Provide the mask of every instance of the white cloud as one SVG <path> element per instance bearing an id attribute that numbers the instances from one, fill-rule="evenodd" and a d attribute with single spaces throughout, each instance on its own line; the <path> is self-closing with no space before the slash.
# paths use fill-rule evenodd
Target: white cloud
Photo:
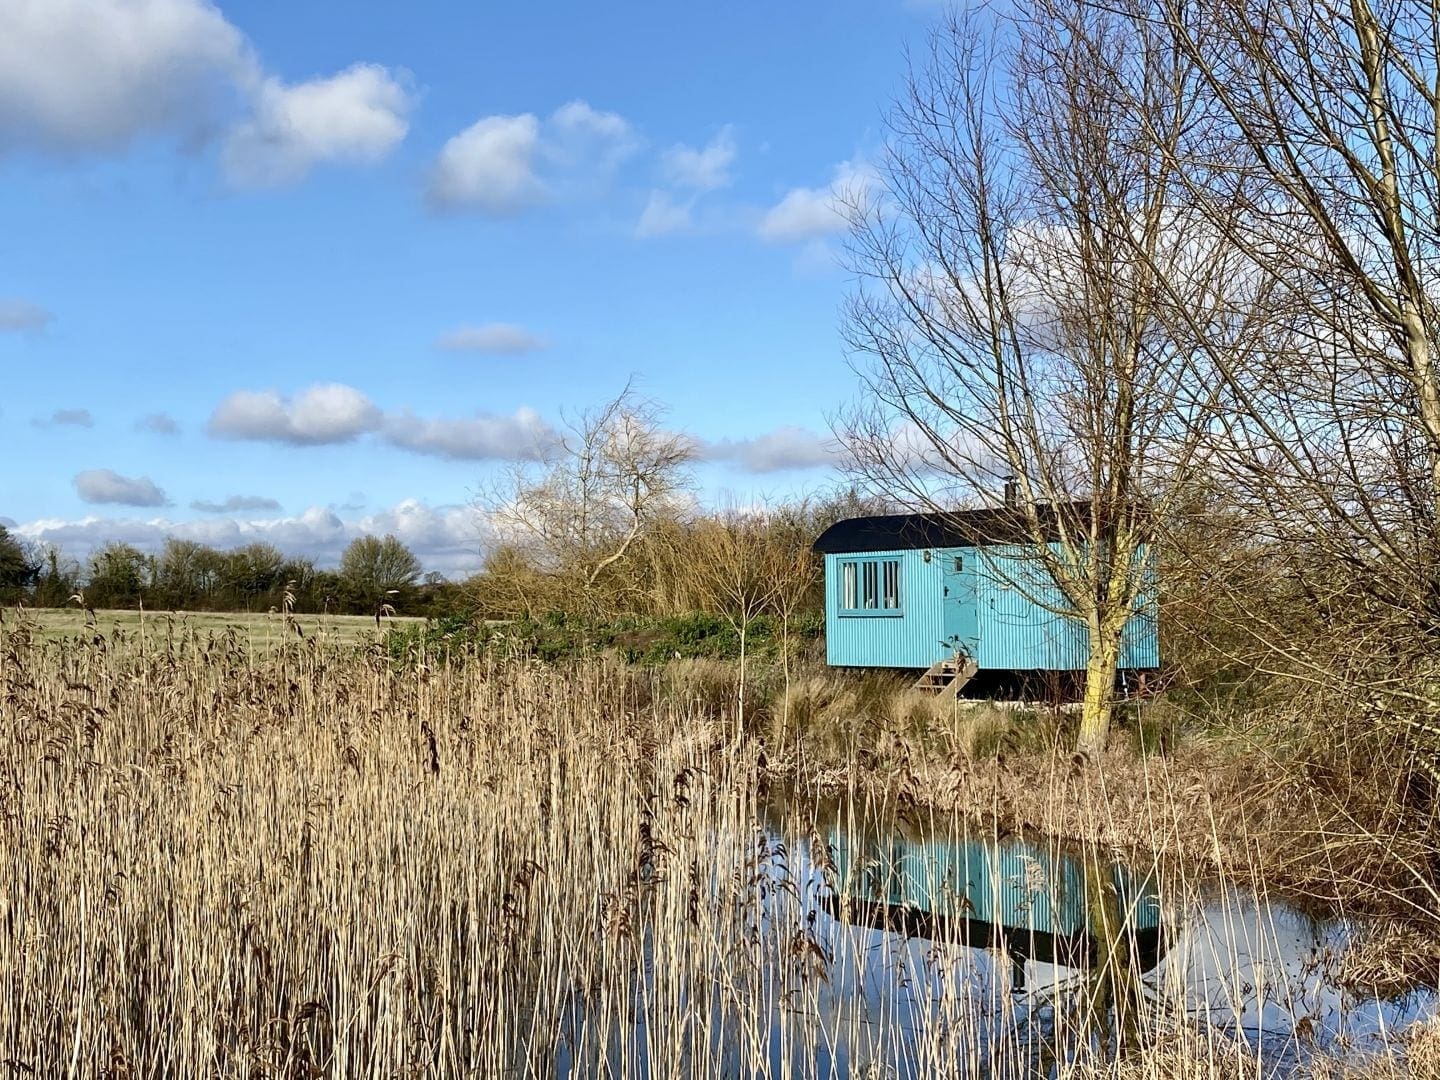
<path id="1" fill-rule="evenodd" d="M 164 435 L 174 435 L 179 433 L 180 429 L 178 423 L 166 413 L 161 412 L 147 414 L 136 421 L 135 430 Z"/>
<path id="2" fill-rule="evenodd" d="M 427 196 L 431 207 L 443 210 L 471 209 L 496 217 L 515 215 L 541 198 L 541 184 L 533 169 L 540 124 L 534 115 L 518 115 L 484 117 L 446 142 L 432 170 Z"/>
<path id="3" fill-rule="evenodd" d="M 575 100 L 563 105 L 552 114 L 546 127 L 546 138 L 541 146 L 548 157 L 563 165 L 608 171 L 618 166 L 639 147 L 639 140 L 628 122 L 617 113 L 595 109 L 583 100 Z"/>
<path id="4" fill-rule="evenodd" d="M 468 351 L 504 355 L 516 355 L 538 350 L 546 346 L 544 339 L 521 326 L 507 323 L 490 323 L 485 325 L 460 327 L 440 335 L 435 342 L 436 348 L 448 351 Z"/>
<path id="5" fill-rule="evenodd" d="M 84 470 L 73 478 L 75 489 L 82 500 L 91 503 L 111 503 L 141 507 L 163 506 L 169 504 L 166 495 L 149 477 L 132 478 L 123 476 L 109 469 Z"/>
<path id="6" fill-rule="evenodd" d="M 281 509 L 281 504 L 275 499 L 261 496 L 245 495 L 232 495 L 222 502 L 199 500 L 191 502 L 190 507 L 197 511 L 208 513 L 230 513 L 250 511 L 276 511 Z"/>
<path id="7" fill-rule="evenodd" d="M 213 412 L 208 423 L 210 433 L 224 438 L 284 442 L 300 445 L 311 445 L 346 442 L 361 434 L 378 429 L 382 419 L 380 411 L 364 394 L 352 387 L 334 383 L 315 385 L 289 399 L 274 391 L 239 391 L 230 395 Z"/>
<path id="8" fill-rule="evenodd" d="M 537 460 L 555 443 L 556 432 L 535 410 L 523 407 L 510 416 L 483 413 L 461 418 L 422 418 L 407 409 L 383 413 L 364 393 L 343 384 L 320 384 L 289 398 L 274 390 L 235 392 L 221 402 L 209 419 L 209 434 L 228 439 L 286 443 L 299 446 L 344 443 L 371 432 L 387 445 L 421 454 L 453 460 Z"/>
<path id="9" fill-rule="evenodd" d="M 857 161 L 848 161 L 836 167 L 834 178 L 828 186 L 817 188 L 794 188 L 764 214 L 758 228 L 759 237 L 771 243 L 793 243 L 817 239 L 846 231 L 849 226 L 848 205 L 864 200 L 876 183 L 876 176 L 871 168 Z"/>
<path id="10" fill-rule="evenodd" d="M 736 158 L 737 150 L 731 125 L 725 125 L 707 145 L 698 149 L 680 143 L 665 151 L 661 159 L 662 176 L 672 186 L 700 191 L 708 191 L 727 186 L 731 181 L 730 168 Z"/>
<path id="11" fill-rule="evenodd" d="M 538 460 L 553 444 L 557 434 L 533 409 L 523 408 L 511 416 L 484 414 L 458 419 L 417 417 L 407 410 L 387 416 L 381 436 L 391 445 L 418 453 L 454 460 Z"/>
<path id="12" fill-rule="evenodd" d="M 145 551 L 158 552 L 169 535 L 227 549 L 262 540 L 274 544 L 288 554 L 313 558 L 322 566 L 335 566 L 347 543 L 359 536 L 392 533 L 413 549 L 426 568 L 454 575 L 468 574 L 480 568 L 477 513 L 465 506 L 430 506 L 412 498 L 377 513 L 347 520 L 325 507 L 313 507 L 298 515 L 264 519 L 212 518 L 180 522 L 163 517 L 145 519 L 88 517 L 76 520 L 42 519 L 16 525 L 16 534 L 36 543 L 56 546 L 70 556 L 83 558 L 108 542 L 129 542 Z"/>
<path id="13" fill-rule="evenodd" d="M 233 129 L 222 146 L 221 163 L 231 183 L 245 188 L 291 184 L 304 178 L 315 165 L 334 163 L 373 164 L 387 156 L 408 132 L 407 115 L 413 104 L 410 93 L 390 71 L 376 64 L 355 64 L 338 74 L 291 85 L 274 78 L 265 78 L 256 90 L 252 116 Z"/>
<path id="14" fill-rule="evenodd" d="M 233 96 L 236 83 L 246 78 L 253 62 L 242 34 L 207 0 L 6 0 L 0 4 L 0 149 L 27 149 L 66 154 L 121 151 L 140 135 L 161 133 L 192 137 L 211 126 Z"/>
<path id="15" fill-rule="evenodd" d="M 651 194 L 636 226 L 636 235 L 643 238 L 650 238 L 687 231 L 692 225 L 692 205 L 690 199 L 683 202 L 677 201 L 668 193 L 654 190 Z"/>
<path id="16" fill-rule="evenodd" d="M 651 238 L 689 231 L 694 227 L 694 212 L 698 201 L 707 193 L 728 185 L 732 179 L 729 171 L 737 153 L 731 126 L 727 125 L 705 146 L 700 149 L 677 143 L 661 155 L 660 170 L 669 188 L 652 190 L 634 230 L 638 237 Z"/>
<path id="17" fill-rule="evenodd" d="M 79 408 L 56 409 L 47 420 L 33 420 L 34 426 L 41 427 L 70 426 L 88 428 L 93 427 L 94 421 L 89 409 Z"/>
<path id="18" fill-rule="evenodd" d="M 142 137 L 161 137 L 194 149 L 222 137 L 220 161 L 228 180 L 239 186 L 254 187 L 295 182 L 321 163 L 372 163 L 387 155 L 406 133 L 411 96 L 392 73 L 377 64 L 355 64 L 338 73 L 292 84 L 266 73 L 252 46 L 211 0 L 0 0 L 0 151 L 32 151 L 63 156 L 120 154 Z"/>
<path id="19" fill-rule="evenodd" d="M 0 298 L 0 332 L 36 331 L 44 329 L 53 319 L 53 315 L 45 309 L 31 302 L 16 298 Z M 0 102 L 1 109 L 4 102 Z"/>
<path id="20" fill-rule="evenodd" d="M 561 107 L 544 122 L 533 113 L 485 116 L 446 142 L 432 168 L 426 197 L 431 207 L 439 211 L 472 211 L 495 217 L 513 216 L 563 191 L 603 178 L 639 145 L 628 123 L 616 113 L 598 111 L 581 100 Z"/>
<path id="21" fill-rule="evenodd" d="M 473 573 L 480 568 L 480 543 L 479 516 L 473 508 L 466 506 L 431 507 L 415 499 L 409 499 L 385 510 L 361 518 L 352 526 L 365 534 L 394 535 L 414 551 L 427 568 L 451 574 Z"/>
<path id="22" fill-rule="evenodd" d="M 736 440 L 724 439 L 706 443 L 701 455 L 709 460 L 730 462 L 749 472 L 762 473 L 833 466 L 837 463 L 840 449 L 834 438 L 795 426 L 785 426 L 753 438 Z"/>

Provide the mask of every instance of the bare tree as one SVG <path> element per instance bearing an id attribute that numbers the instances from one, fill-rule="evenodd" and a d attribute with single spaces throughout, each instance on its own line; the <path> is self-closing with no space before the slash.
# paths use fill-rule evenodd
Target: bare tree
<path id="1" fill-rule="evenodd" d="M 741 731 L 744 727 L 750 628 L 755 619 L 772 608 L 794 581 L 793 545 L 785 541 L 776 526 L 774 513 L 764 508 L 731 508 L 709 515 L 695 523 L 692 545 L 695 561 L 692 578 L 707 608 L 725 616 L 738 635 L 740 652 L 737 688 L 737 721 Z"/>
<path id="2" fill-rule="evenodd" d="M 781 506 L 772 516 L 772 542 L 775 551 L 771 560 L 775 582 L 771 608 L 780 620 L 782 669 L 784 682 L 784 722 L 788 725 L 789 718 L 791 675 L 791 629 L 795 617 L 812 598 L 817 583 L 821 577 L 821 564 L 812 548 L 813 539 L 823 530 L 815 527 L 815 515 L 807 499 Z"/>
<path id="3" fill-rule="evenodd" d="M 1047 0 L 1013 26 L 986 26 L 980 14 L 952 17 L 935 33 L 926 64 L 911 75 L 908 94 L 895 110 L 880 192 L 855 200 L 852 260 L 860 281 L 846 317 L 847 340 L 858 355 L 865 398 L 846 421 L 844 434 L 857 470 L 873 487 L 929 512 L 992 502 L 1004 482 L 1013 479 L 1012 522 L 1030 564 L 1013 584 L 1084 626 L 1089 647 L 1079 745 L 1087 753 L 1104 748 L 1125 627 L 1149 586 L 1146 552 L 1155 519 L 1165 516 L 1197 462 L 1204 432 L 1221 404 L 1219 392 L 1197 380 L 1194 328 L 1232 340 L 1246 329 L 1226 296 L 1230 260 L 1212 230 L 1191 234 L 1175 201 L 1179 146 L 1195 122 L 1195 75 L 1163 30 L 1113 15 L 1077 0 Z"/>
<path id="4" fill-rule="evenodd" d="M 1420 709 L 1419 727 L 1434 731 L 1440 695 L 1417 690 L 1416 667 L 1433 671 L 1436 635 L 1440 630 L 1440 373 L 1437 369 L 1437 277 L 1440 267 L 1440 7 L 1397 0 L 1213 0 L 1201 5 L 1172 0 L 1134 0 L 1126 10 L 1133 26 L 1163 26 L 1194 73 L 1199 106 L 1218 118 L 1202 142 L 1188 135 L 1178 150 L 1182 159 L 1221 161 L 1225 167 L 1204 174 L 1185 169 L 1183 198 L 1242 258 L 1267 297 L 1264 348 L 1234 351 L 1201 335 L 1214 375 L 1233 399 L 1212 459 L 1298 604 L 1325 634 L 1297 635 L 1293 626 L 1258 612 L 1246 622 L 1276 670 L 1321 683 L 1362 685 L 1389 709 Z"/>
<path id="5" fill-rule="evenodd" d="M 679 508 L 690 482 L 688 467 L 696 453 L 692 439 L 663 427 L 663 408 L 627 387 L 617 398 L 578 417 L 557 441 L 538 468 L 519 466 L 480 504 L 493 529 L 511 543 L 532 551 L 538 565 L 561 582 L 571 600 L 598 612 L 618 598 L 641 589 L 644 583 L 617 579 L 616 572 L 636 548 L 647 525 Z"/>

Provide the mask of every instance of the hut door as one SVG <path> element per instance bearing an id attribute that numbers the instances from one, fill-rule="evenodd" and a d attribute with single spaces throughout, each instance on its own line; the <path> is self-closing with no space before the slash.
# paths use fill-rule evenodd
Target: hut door
<path id="1" fill-rule="evenodd" d="M 968 552 L 959 554 L 945 554 L 944 573 L 943 624 L 947 646 L 952 649 L 961 649 L 972 657 L 978 654 L 979 630 L 976 583 L 976 560 Z"/>

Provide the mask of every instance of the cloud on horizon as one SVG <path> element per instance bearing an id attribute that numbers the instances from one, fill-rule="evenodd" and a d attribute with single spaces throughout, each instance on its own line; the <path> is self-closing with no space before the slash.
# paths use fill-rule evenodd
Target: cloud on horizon
<path id="1" fill-rule="evenodd" d="M 15 525 L 15 534 L 38 544 L 55 546 L 71 557 L 84 558 L 108 542 L 127 542 L 147 552 L 158 552 L 167 537 L 192 540 L 221 548 L 232 548 L 259 541 L 272 543 L 288 554 L 312 558 L 323 567 L 335 567 L 346 545 L 358 536 L 393 534 L 413 550 L 426 568 L 455 576 L 479 570 L 481 538 L 478 515 L 471 507 L 455 505 L 431 506 L 419 500 L 407 499 L 386 510 L 347 520 L 326 507 L 311 507 L 299 515 L 253 520 L 219 517 L 180 522 L 164 517 L 143 518 L 91 516 L 79 519 L 45 518 Z"/>

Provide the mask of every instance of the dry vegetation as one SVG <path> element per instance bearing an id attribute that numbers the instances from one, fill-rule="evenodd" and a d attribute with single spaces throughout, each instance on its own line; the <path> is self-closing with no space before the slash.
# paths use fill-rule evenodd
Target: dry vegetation
<path id="1" fill-rule="evenodd" d="M 265 653 L 169 624 L 143 641 L 128 631 L 48 641 L 12 618 L 0 630 L 0 750 L 6 779 L 0 797 L 0 1047 L 12 1073 L 43 1076 L 660 1076 L 827 1075 L 832 1054 L 860 1075 L 882 1075 L 903 1057 L 922 1075 L 1029 1075 L 1046 1061 L 1075 1057 L 1073 1076 L 1255 1076 L 1255 1057 L 1163 997 L 1142 1018 L 1151 1052 L 1113 1065 L 1087 1053 L 1097 982 L 1069 994 L 1051 1026 L 1024 1025 L 1009 993 L 952 985 L 943 974 L 975 961 L 952 940 L 915 944 L 811 919 L 828 856 L 799 798 L 776 834 L 760 829 L 767 778 L 826 781 L 772 732 L 740 731 L 715 671 L 692 665 L 646 673 L 598 662 L 553 667 L 513 661 L 397 666 L 377 647 L 355 649 L 308 637 Z M 1158 770 L 1147 835 L 1125 836 L 1159 866 L 1190 853 L 1181 838 L 1196 816 L 1170 774 Z M 923 775 L 898 758 L 885 783 L 853 752 L 829 779 L 861 779 L 847 803 L 860 817 L 891 814 Z M 879 972 L 890 989 L 872 1009 L 841 993 Z M 1136 817 L 1106 792 L 1085 788 L 1094 812 Z M 1018 801 L 1032 781 L 1001 771 L 996 782 Z M 1064 805 L 1066 786 L 1058 771 L 1036 797 Z M 1008 811 L 978 819 L 995 836 L 1009 832 Z M 899 703 L 896 723 L 914 723 L 915 704 Z"/>
<path id="2" fill-rule="evenodd" d="M 361 644 L 371 642 L 394 627 L 421 624 L 420 618 L 387 615 L 378 623 L 372 615 L 298 615 L 287 619 L 279 612 L 204 612 L 101 609 L 91 612 L 73 606 L 65 608 L 0 609 L 4 619 L 28 619 L 38 637 L 51 639 L 97 633 L 107 635 L 119 630 L 138 639 L 144 634 L 159 641 L 172 633 L 229 636 L 253 650 L 267 651 L 301 635 L 316 637 L 337 644 Z"/>

